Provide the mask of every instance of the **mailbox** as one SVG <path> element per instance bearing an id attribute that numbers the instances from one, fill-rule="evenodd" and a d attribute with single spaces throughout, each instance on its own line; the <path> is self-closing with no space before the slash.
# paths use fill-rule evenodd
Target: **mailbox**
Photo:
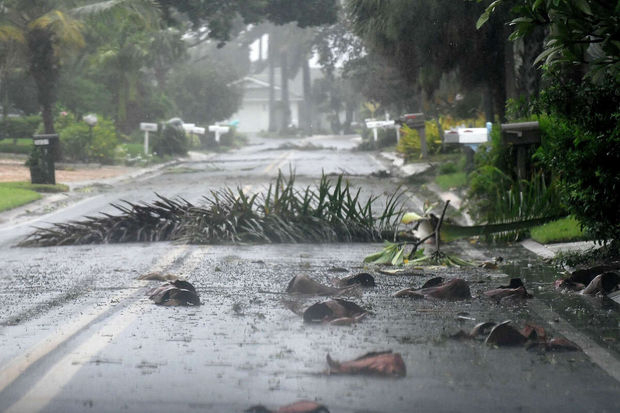
<path id="1" fill-rule="evenodd" d="M 55 143 L 57 146 L 58 134 L 38 134 L 33 136 L 33 141 L 34 147 L 31 155 L 28 161 L 28 165 L 30 169 L 32 183 L 49 184 L 55 184 L 55 170 L 54 157 L 52 147 Z"/>
<path id="2" fill-rule="evenodd" d="M 517 174 L 520 179 L 527 179 L 530 173 L 530 168 L 531 164 L 528 153 L 528 147 L 540 145 L 541 139 L 538 121 L 526 122 L 503 124 L 501 125 L 502 135 L 502 141 L 505 145 L 514 147 L 516 150 L 516 162 Z"/>
<path id="3" fill-rule="evenodd" d="M 425 123 L 425 117 L 424 113 L 409 113 L 411 114 L 406 114 L 401 117 L 401 122 L 403 122 L 409 127 L 413 129 L 417 128 L 421 128 L 425 126 L 424 121 Z"/>
<path id="4" fill-rule="evenodd" d="M 457 128 L 458 136 L 458 142 L 462 144 L 478 144 L 488 142 L 488 132 L 486 128 Z"/>
<path id="5" fill-rule="evenodd" d="M 214 132 L 215 136 L 215 140 L 218 144 L 220 140 L 220 135 L 223 134 L 227 133 L 231 130 L 229 126 L 215 125 L 210 125 L 208 128 L 209 132 Z"/>
<path id="6" fill-rule="evenodd" d="M 501 126 L 503 143 L 509 145 L 522 145 L 539 144 L 541 141 L 540 136 L 539 123 L 535 121 L 533 122 L 526 122 L 503 124 Z"/>

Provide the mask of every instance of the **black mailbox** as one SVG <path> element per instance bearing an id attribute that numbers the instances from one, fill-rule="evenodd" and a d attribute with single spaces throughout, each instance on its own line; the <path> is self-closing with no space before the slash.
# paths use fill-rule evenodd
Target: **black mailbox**
<path id="1" fill-rule="evenodd" d="M 531 145 L 538 146 L 541 142 L 541 138 L 539 124 L 536 120 L 532 122 L 510 123 L 501 125 L 502 137 L 502 142 L 506 145 L 512 146 L 516 148 L 516 156 L 517 174 L 520 179 L 528 179 L 529 172 L 527 154 L 527 147 Z"/>
<path id="2" fill-rule="evenodd" d="M 55 166 L 54 161 L 53 146 L 58 144 L 58 134 L 40 134 L 32 136 L 34 145 L 30 158 L 27 163 L 30 169 L 32 183 L 51 184 L 55 184 Z"/>

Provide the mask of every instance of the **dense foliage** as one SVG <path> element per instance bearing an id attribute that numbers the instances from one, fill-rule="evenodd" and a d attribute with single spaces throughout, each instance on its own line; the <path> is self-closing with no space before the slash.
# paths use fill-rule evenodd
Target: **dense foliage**
<path id="1" fill-rule="evenodd" d="M 13 138 L 11 139 L 26 138 L 31 138 L 41 122 L 41 117 L 37 115 L 32 115 L 30 116 L 14 117 L 0 118 L 0 139 Z"/>
<path id="2" fill-rule="evenodd" d="M 546 89 L 538 101 L 537 109 L 551 115 L 543 120 L 549 135 L 547 144 L 540 153 L 541 159 L 552 172 L 559 178 L 561 191 L 565 204 L 571 213 L 592 233 L 600 240 L 620 240 L 620 157 L 620 90 L 617 83 L 612 81 L 603 85 L 595 84 L 588 80 L 579 83 L 563 80 Z"/>

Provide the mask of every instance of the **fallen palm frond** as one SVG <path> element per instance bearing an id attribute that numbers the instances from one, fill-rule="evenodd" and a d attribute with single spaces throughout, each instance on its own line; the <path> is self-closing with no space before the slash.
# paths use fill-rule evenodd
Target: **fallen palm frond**
<path id="1" fill-rule="evenodd" d="M 56 224 L 46 228 L 39 228 L 20 243 L 20 246 L 43 246 L 174 240 L 197 244 L 232 243 L 335 242 L 373 242 L 395 238 L 402 213 L 401 191 L 386 199 L 380 215 L 373 214 L 379 199 L 373 196 L 362 201 L 361 189 L 354 190 L 341 174 L 334 182 L 324 175 L 316 186 L 309 186 L 304 189 L 295 188 L 295 177 L 292 172 L 287 179 L 282 173 L 261 193 L 249 195 L 239 188 L 235 190 L 228 188 L 210 192 L 204 199 L 204 205 L 195 205 L 182 198 L 172 199 L 157 195 L 158 199 L 151 203 L 132 203 L 124 200 L 119 204 L 112 204 L 121 214 L 115 215 L 104 213 L 96 217 L 87 217 L 83 220 Z"/>

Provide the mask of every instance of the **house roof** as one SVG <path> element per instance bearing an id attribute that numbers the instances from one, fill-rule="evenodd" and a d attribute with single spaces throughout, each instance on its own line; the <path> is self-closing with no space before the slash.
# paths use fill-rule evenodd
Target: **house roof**
<path id="1" fill-rule="evenodd" d="M 269 97 L 269 77 L 268 68 L 266 68 L 258 73 L 249 75 L 232 83 L 242 86 L 244 91 L 244 100 L 249 101 L 268 101 Z M 294 79 L 289 80 L 289 99 L 292 101 L 299 101 L 303 100 L 303 79 L 302 72 L 300 69 Z M 276 67 L 274 71 L 274 89 L 281 92 L 281 79 L 280 68 Z M 311 71 L 311 80 L 324 77 L 322 73 L 319 69 L 313 68 Z M 276 99 L 280 98 L 277 91 L 276 93 Z"/>

